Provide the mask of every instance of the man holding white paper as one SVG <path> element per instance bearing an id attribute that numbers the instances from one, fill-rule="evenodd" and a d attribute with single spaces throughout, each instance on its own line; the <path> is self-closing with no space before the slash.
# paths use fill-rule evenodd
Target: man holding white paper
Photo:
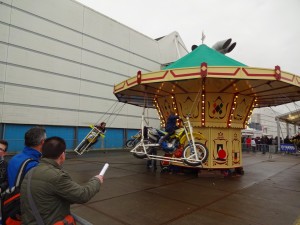
<path id="1" fill-rule="evenodd" d="M 99 174 L 100 176 L 104 176 L 105 173 L 109 166 L 108 162 L 107 164 L 106 162 Z"/>
<path id="2" fill-rule="evenodd" d="M 21 187 L 21 203 L 22 219 L 23 223 L 28 225 L 35 224 L 55 224 L 63 220 L 68 222 L 68 224 L 75 224 L 75 223 L 70 211 L 70 205 L 74 203 L 86 203 L 95 195 L 99 192 L 100 186 L 103 182 L 103 175 L 97 175 L 92 178 L 84 185 L 80 185 L 73 181 L 69 175 L 61 168 L 65 160 L 65 155 L 66 145 L 64 139 L 57 137 L 52 137 L 45 140 L 42 150 L 43 157 L 42 158 L 39 165 L 30 172 L 26 174 Z"/>

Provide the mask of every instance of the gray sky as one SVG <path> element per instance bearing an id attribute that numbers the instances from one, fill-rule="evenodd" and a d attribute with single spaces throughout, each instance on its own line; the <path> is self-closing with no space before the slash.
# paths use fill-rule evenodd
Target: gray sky
<path id="1" fill-rule="evenodd" d="M 236 48 L 227 55 L 250 66 L 255 67 L 274 68 L 275 65 L 279 65 L 285 71 L 300 75 L 300 0 L 153 0 L 149 1 L 141 0 L 76 0 L 83 4 L 117 21 L 154 39 L 168 34 L 174 31 L 178 31 L 188 49 L 194 44 L 200 44 L 202 31 L 204 31 L 206 38 L 204 43 L 211 47 L 215 42 L 231 37 L 237 44 Z"/>
<path id="2" fill-rule="evenodd" d="M 137 31 L 154 39 L 168 34 L 177 30 L 189 51 L 193 44 L 201 45 L 201 35 L 203 30 L 206 36 L 204 43 L 211 47 L 216 41 L 232 38 L 234 42 L 237 42 L 237 46 L 228 56 L 237 60 L 249 66 L 253 67 L 274 68 L 277 64 L 283 70 L 300 76 L 300 0 L 153 0 L 149 1 L 141 0 L 76 0 L 83 4 Z M 287 111 L 293 111 L 292 108 Z"/>

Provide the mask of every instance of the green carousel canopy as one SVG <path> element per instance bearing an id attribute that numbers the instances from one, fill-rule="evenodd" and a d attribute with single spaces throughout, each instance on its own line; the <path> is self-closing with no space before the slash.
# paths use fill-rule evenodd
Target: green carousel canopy
<path id="1" fill-rule="evenodd" d="M 155 71 L 148 73 L 137 72 L 135 76 L 129 78 L 114 86 L 114 93 L 120 102 L 124 102 L 134 105 L 151 108 L 157 108 L 157 102 L 166 109 L 173 106 L 173 99 L 176 100 L 176 105 L 187 100 L 198 103 L 198 107 L 209 108 L 220 98 L 223 102 L 229 100 L 228 105 L 232 105 L 232 102 L 244 107 L 232 107 L 241 115 L 248 115 L 250 111 L 254 107 L 258 108 L 263 107 L 275 106 L 297 101 L 300 101 L 300 77 L 294 74 L 281 70 L 280 66 L 276 65 L 272 68 L 264 68 L 250 67 L 244 64 L 226 56 L 207 46 L 202 44 L 193 51 L 160 71 Z M 200 102 L 198 96 L 205 96 Z M 238 97 L 238 101 L 231 100 Z M 242 121 L 247 121 L 244 117 Z M 158 102 L 164 100 L 166 102 Z"/>
<path id="2" fill-rule="evenodd" d="M 204 44 L 198 46 L 195 50 L 181 58 L 175 62 L 164 68 L 164 70 L 166 70 L 178 68 L 195 67 L 199 67 L 201 63 L 201 62 L 205 62 L 210 66 L 246 66 L 246 65 L 233 59 L 228 57 L 221 53 L 211 48 Z"/>

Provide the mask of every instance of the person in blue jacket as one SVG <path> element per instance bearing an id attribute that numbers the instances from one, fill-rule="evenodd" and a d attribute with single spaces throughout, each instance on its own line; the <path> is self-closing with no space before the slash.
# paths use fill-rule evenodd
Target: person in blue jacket
<path id="1" fill-rule="evenodd" d="M 28 159 L 33 159 L 27 165 L 24 171 L 24 175 L 32 168 L 38 165 L 40 159 L 42 155 L 41 150 L 42 152 L 42 147 L 46 138 L 46 131 L 44 128 L 40 127 L 34 127 L 30 129 L 25 133 L 25 146 L 22 152 L 14 156 L 9 160 L 7 173 L 8 175 L 8 184 L 9 188 L 13 187 L 15 185 L 16 177 L 23 162 Z"/>
<path id="2" fill-rule="evenodd" d="M 174 135 L 175 130 L 178 129 L 177 124 L 176 126 L 177 119 L 179 119 L 181 118 L 177 115 L 176 115 L 174 111 L 171 111 L 169 117 L 168 117 L 166 125 L 165 130 L 167 133 L 166 135 L 162 137 L 159 141 L 159 145 L 160 144 L 165 140 L 167 140 L 173 133 Z"/>

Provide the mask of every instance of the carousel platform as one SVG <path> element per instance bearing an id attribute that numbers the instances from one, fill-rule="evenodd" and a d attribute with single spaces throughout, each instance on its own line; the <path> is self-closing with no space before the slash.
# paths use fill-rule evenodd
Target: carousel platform
<path id="1" fill-rule="evenodd" d="M 104 163 L 108 162 L 110 166 L 105 175 L 105 181 L 99 193 L 90 201 L 86 204 L 72 206 L 72 212 L 94 224 L 119 225 L 161 225 L 165 224 L 176 225 L 243 225 L 247 224 L 256 225 L 289 225 L 300 224 L 300 156 L 276 154 L 243 153 L 243 165 L 245 174 L 241 176 L 234 175 L 225 177 L 215 172 L 208 171 L 200 173 L 193 171 L 177 171 L 161 173 L 158 165 L 157 170 L 146 168 L 146 160 L 136 159 L 126 150 L 122 151 L 117 151 L 95 152 L 91 151 L 81 156 L 69 154 L 64 167 L 70 174 L 75 181 L 83 183 L 92 176 L 97 174 Z"/>

